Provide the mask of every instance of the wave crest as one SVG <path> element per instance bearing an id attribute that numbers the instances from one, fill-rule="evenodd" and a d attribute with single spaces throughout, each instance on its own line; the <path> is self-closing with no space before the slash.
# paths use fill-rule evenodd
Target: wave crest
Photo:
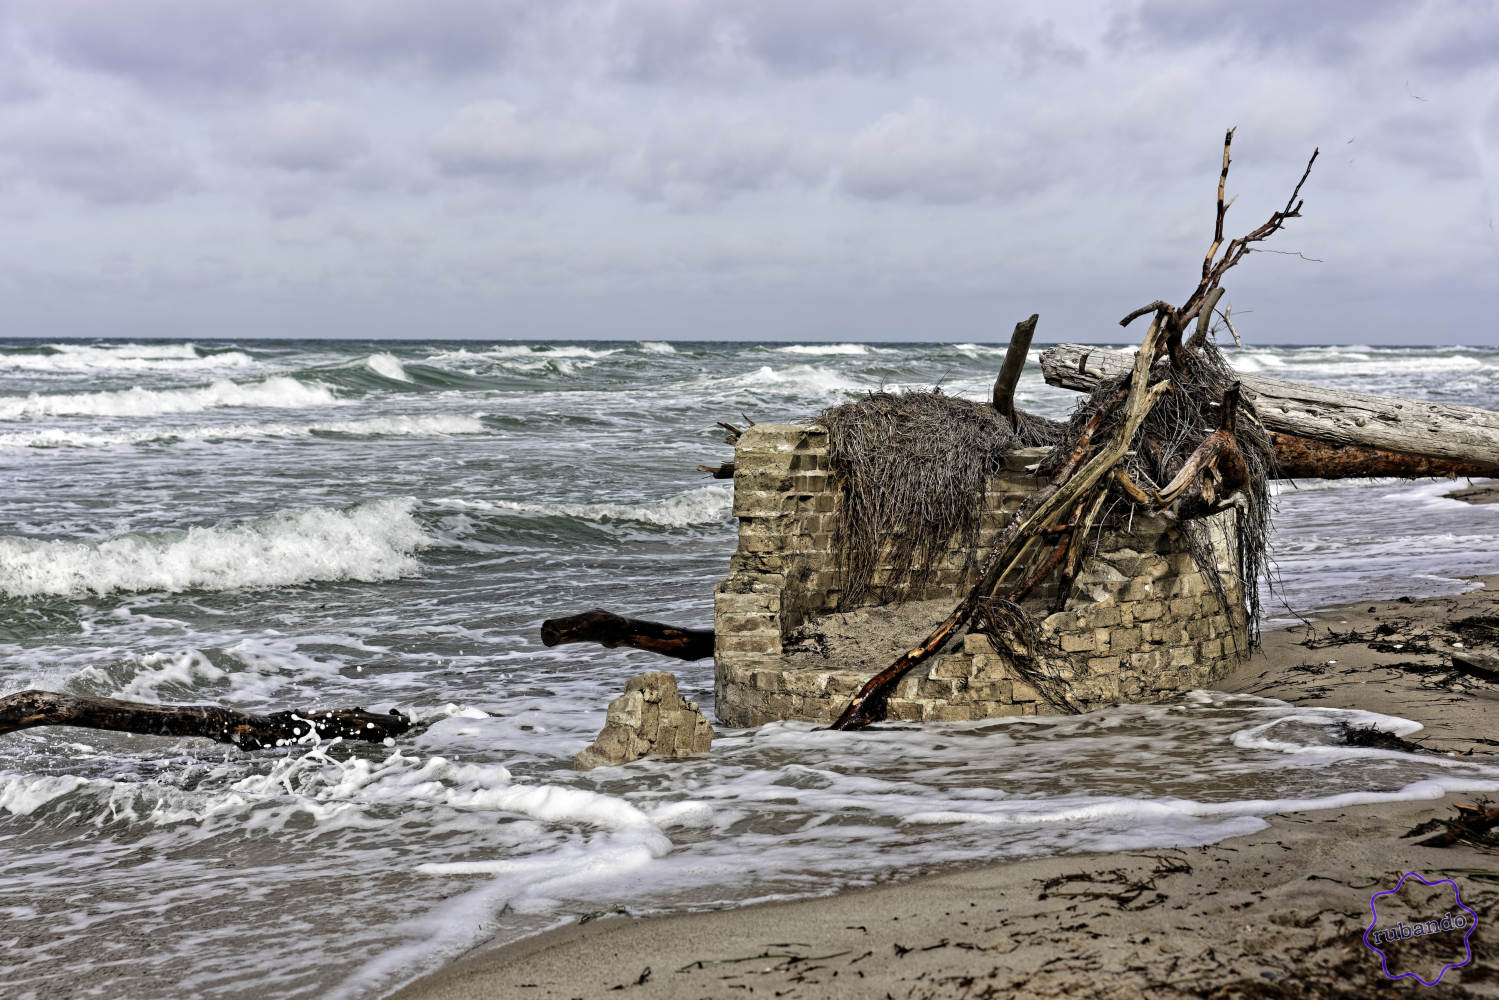
<path id="1" fill-rule="evenodd" d="M 99 542 L 49 541 L 0 536 L 0 592 L 19 597 L 50 595 L 69 597 L 116 592 L 223 590 L 288 586 L 331 580 L 382 581 L 416 574 L 421 568 L 413 554 L 431 542 L 412 516 L 412 498 L 379 500 L 346 509 L 317 508 L 283 511 L 239 525 L 206 527 L 160 533 L 131 533 Z"/>
<path id="2" fill-rule="evenodd" d="M 154 390 L 137 387 L 127 390 L 69 394 L 38 394 L 0 399 L 0 419 L 21 419 L 51 416 L 141 416 L 198 412 L 219 407 L 254 407 L 297 408 L 332 405 L 339 402 L 328 387 L 307 384 L 286 376 L 275 376 L 259 382 L 243 383 L 221 380 L 200 387 Z"/>

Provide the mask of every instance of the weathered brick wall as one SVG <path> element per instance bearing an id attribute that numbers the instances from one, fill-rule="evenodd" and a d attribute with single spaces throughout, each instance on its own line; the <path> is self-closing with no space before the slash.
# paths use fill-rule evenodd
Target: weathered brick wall
<path id="1" fill-rule="evenodd" d="M 798 669 L 783 656 L 783 640 L 806 619 L 832 609 L 841 597 L 833 543 L 839 498 L 829 474 L 825 431 L 817 425 L 757 425 L 742 435 L 736 450 L 734 515 L 739 519 L 739 546 L 715 597 L 717 718 L 730 725 L 755 725 L 778 719 L 831 721 L 868 677 L 854 671 Z M 1179 532 L 1165 521 L 1136 517 L 1132 525 L 1107 528 L 1099 536 L 1097 553 L 1085 561 L 1067 609 L 1042 620 L 1043 666 L 1065 699 L 1084 708 L 1156 700 L 1211 683 L 1235 667 L 1248 645 L 1240 594 L 1229 592 L 1227 606 L 1194 562 Z M 907 674 L 888 704 L 892 719 L 956 720 L 1059 712 L 985 636 L 970 633 L 956 649 Z M 1045 452 L 1034 449 L 1010 455 L 1005 474 L 989 479 L 979 538 L 982 553 L 1038 482 L 1026 469 Z M 972 583 L 973 570 L 967 552 L 952 551 L 916 599 L 959 599 Z M 879 567 L 867 604 L 881 604 L 891 595 L 891 567 Z M 1231 520 L 1214 518 L 1215 552 L 1232 559 Z"/>

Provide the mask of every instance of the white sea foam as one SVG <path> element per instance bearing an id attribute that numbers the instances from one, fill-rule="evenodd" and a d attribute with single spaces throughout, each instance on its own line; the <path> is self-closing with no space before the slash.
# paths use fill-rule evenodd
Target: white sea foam
<path id="1" fill-rule="evenodd" d="M 95 371 L 181 371 L 253 367 L 257 362 L 250 355 L 238 350 L 216 352 L 202 355 L 190 344 L 155 345 L 128 344 L 104 346 L 52 344 L 47 354 L 0 352 L 0 369 L 66 372 Z"/>
<path id="2" fill-rule="evenodd" d="M 677 353 L 676 349 L 671 343 L 665 342 L 641 341 L 638 345 L 641 350 L 646 353 L 673 354 Z"/>
<path id="3" fill-rule="evenodd" d="M 596 522 L 622 521 L 669 527 L 680 527 L 719 523 L 726 520 L 732 508 L 733 498 L 732 487 L 724 485 L 700 487 L 663 500 L 631 504 L 607 503 L 586 504 L 475 500 L 456 498 L 438 499 L 434 503 L 452 508 L 548 516 L 561 516 Z"/>
<path id="4" fill-rule="evenodd" d="M 100 432 L 53 427 L 39 431 L 0 433 L 0 449 L 68 447 L 110 447 L 162 442 L 214 441 L 265 438 L 294 438 L 325 434 L 377 437 L 465 435 L 483 433 L 484 427 L 478 415 L 432 414 L 370 418 L 362 420 L 316 422 L 303 424 L 285 423 L 252 423 L 174 427 L 156 427 Z"/>
<path id="5" fill-rule="evenodd" d="M 127 390 L 70 394 L 32 394 L 27 397 L 0 397 L 0 419 L 21 419 L 51 416 L 142 416 L 198 412 L 221 407 L 253 407 L 298 408 L 334 405 L 338 401 L 326 386 L 303 383 L 290 377 L 276 376 L 262 381 L 243 383 L 221 380 L 202 387 L 154 390 L 137 387 Z"/>
<path id="6" fill-rule="evenodd" d="M 247 523 L 118 536 L 101 542 L 49 541 L 0 536 L 0 591 L 15 596 L 104 594 L 114 591 L 152 591 L 217 590 L 285 586 L 330 580 L 380 581 L 415 574 L 420 568 L 413 554 L 430 542 L 411 514 L 413 499 L 386 499 L 343 510 L 318 508 L 285 511 Z"/>
<path id="7" fill-rule="evenodd" d="M 793 354 L 814 355 L 866 355 L 872 352 L 868 345 L 849 343 L 842 344 L 799 344 L 775 348 L 776 352 Z"/>
<path id="8" fill-rule="evenodd" d="M 802 364 L 781 368 L 763 366 L 755 371 L 730 378 L 727 382 L 739 387 L 754 389 L 772 386 L 781 391 L 790 390 L 822 395 L 842 394 L 856 392 L 865 388 L 842 373 L 832 369 L 814 365 Z"/>

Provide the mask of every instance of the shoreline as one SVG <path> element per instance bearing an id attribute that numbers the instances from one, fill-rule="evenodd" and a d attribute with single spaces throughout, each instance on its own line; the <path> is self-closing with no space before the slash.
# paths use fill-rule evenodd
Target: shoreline
<path id="1" fill-rule="evenodd" d="M 1471 965 L 1446 973 L 1434 997 L 1499 997 L 1499 855 L 1473 846 L 1422 847 L 1404 833 L 1473 797 L 1452 795 L 1268 816 L 1266 829 L 1203 847 L 1070 855 L 997 864 L 808 899 L 642 918 L 610 918 L 558 928 L 512 943 L 478 950 L 395 991 L 394 1000 L 459 1000 L 482 997 L 590 998 L 614 991 L 641 998 L 689 998 L 739 995 L 921 997 L 1089 996 L 1102 998 L 1245 997 L 1406 997 L 1409 989 L 1384 977 L 1378 957 L 1363 944 L 1372 891 L 1394 888 L 1404 871 L 1453 873 L 1465 903 L 1479 913 Z M 1422 746 L 1499 765 L 1499 687 L 1450 670 L 1450 651 L 1474 644 L 1499 649 L 1499 576 L 1475 578 L 1481 589 L 1439 597 L 1358 602 L 1311 616 L 1307 623 L 1264 633 L 1261 649 L 1215 689 L 1275 698 L 1297 705 L 1362 709 L 1422 723 L 1411 739 Z"/>

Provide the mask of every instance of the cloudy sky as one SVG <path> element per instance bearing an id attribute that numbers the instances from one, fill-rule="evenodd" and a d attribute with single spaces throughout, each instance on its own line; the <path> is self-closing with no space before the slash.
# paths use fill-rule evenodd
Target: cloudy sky
<path id="1" fill-rule="evenodd" d="M 1209 237 L 1223 129 L 1237 125 L 1229 231 L 1252 229 L 1286 198 L 1313 147 L 1323 150 L 1305 190 L 1306 214 L 1270 246 L 1303 254 L 1251 255 L 1225 282 L 1242 332 L 1250 341 L 1499 344 L 1499 6 L 1490 0 L 1121 0 L 1113 3 L 913 0 L 0 0 L 0 309 L 7 336 L 293 336 L 1004 341 L 1017 318 L 1040 312 L 1040 340 L 1121 339 L 1117 318 L 1140 303 L 1189 293 Z"/>

